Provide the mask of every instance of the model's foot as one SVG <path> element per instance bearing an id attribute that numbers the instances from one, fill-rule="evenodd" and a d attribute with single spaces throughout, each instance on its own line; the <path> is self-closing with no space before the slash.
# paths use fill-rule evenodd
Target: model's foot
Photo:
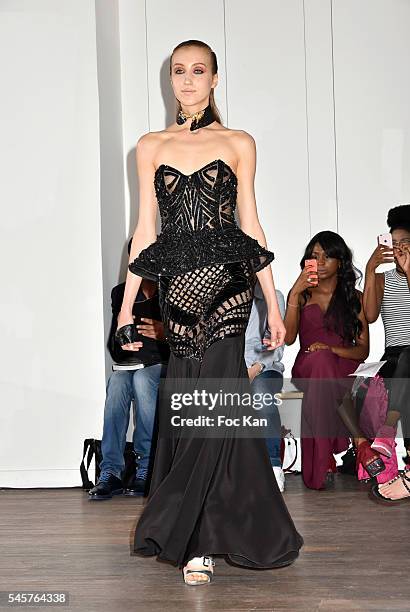
<path id="1" fill-rule="evenodd" d="M 145 468 L 138 468 L 136 472 L 135 478 L 124 490 L 124 496 L 143 496 L 148 494 L 147 482 L 148 474 L 148 470 Z"/>
<path id="2" fill-rule="evenodd" d="M 407 471 L 394 479 L 388 482 L 378 486 L 378 490 L 382 496 L 388 499 L 394 500 L 398 500 L 410 497 L 410 493 L 409 486 L 405 486 L 410 484 L 406 479 L 410 479 L 410 471 Z"/>
<path id="3" fill-rule="evenodd" d="M 107 472 L 102 472 L 97 483 L 89 492 L 89 500 L 104 500 L 111 499 L 113 495 L 119 495 L 123 493 L 123 487 L 122 482 L 119 478 L 112 474 Z"/>
<path id="4" fill-rule="evenodd" d="M 202 557 L 196 557 L 191 559 L 183 569 L 184 582 L 189 585 L 197 585 L 210 583 L 213 575 L 213 567 L 215 564 L 211 556 L 204 556 Z"/>
<path id="5" fill-rule="evenodd" d="M 278 466 L 272 466 L 272 467 L 280 492 L 284 492 L 285 488 L 285 475 L 283 470 L 282 467 Z"/>

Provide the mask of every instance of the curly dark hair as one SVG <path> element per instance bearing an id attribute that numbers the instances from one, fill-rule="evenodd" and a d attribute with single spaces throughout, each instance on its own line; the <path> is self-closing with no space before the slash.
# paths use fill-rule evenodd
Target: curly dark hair
<path id="1" fill-rule="evenodd" d="M 387 220 L 387 224 L 389 227 L 391 232 L 397 229 L 403 229 L 410 232 L 410 205 L 399 205 L 389 210 Z"/>
<path id="2" fill-rule="evenodd" d="M 300 262 L 301 270 L 305 265 L 305 259 L 311 259 L 315 244 L 319 243 L 321 247 L 329 257 L 338 259 L 340 263 L 336 288 L 330 301 L 325 317 L 326 328 L 338 332 L 347 343 L 353 343 L 363 330 L 363 325 L 358 316 L 361 310 L 361 303 L 356 288 L 356 282 L 362 278 L 362 273 L 353 264 L 351 251 L 341 236 L 333 231 L 328 230 L 317 233 L 310 241 L 306 247 L 304 255 Z M 306 304 L 307 298 L 311 296 L 311 291 L 307 288 L 302 294 Z"/>

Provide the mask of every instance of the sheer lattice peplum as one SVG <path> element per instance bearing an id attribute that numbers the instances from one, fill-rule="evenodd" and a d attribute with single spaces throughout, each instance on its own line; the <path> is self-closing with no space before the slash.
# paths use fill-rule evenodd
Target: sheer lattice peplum
<path id="1" fill-rule="evenodd" d="M 175 356 L 195 358 L 202 362 L 205 351 L 216 341 L 227 337 L 238 336 L 245 332 L 252 304 L 255 275 L 248 261 L 239 263 L 213 265 L 201 268 L 185 274 L 173 277 L 161 277 L 159 285 L 159 299 L 168 342 Z"/>
<path id="2" fill-rule="evenodd" d="M 235 219 L 235 212 L 237 196 L 237 177 L 228 164 L 219 159 L 211 162 L 190 175 L 186 175 L 171 166 L 163 164 L 159 166 L 155 174 L 154 182 L 162 224 L 162 230 L 156 241 L 140 252 L 139 256 L 128 266 L 131 272 L 156 281 L 161 276 L 175 276 L 213 264 L 249 261 L 255 273 L 274 260 L 274 254 L 261 246 L 257 241 L 243 232 L 238 226 Z"/>

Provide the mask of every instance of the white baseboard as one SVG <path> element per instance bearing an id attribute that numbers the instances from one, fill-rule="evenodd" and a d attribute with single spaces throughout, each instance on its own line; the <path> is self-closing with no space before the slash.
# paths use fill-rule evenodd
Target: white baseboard
<path id="1" fill-rule="evenodd" d="M 0 471 L 0 488 L 48 488 L 71 487 L 78 487 L 82 486 L 79 468 L 77 469 L 60 469 L 38 470 L 20 470 Z M 94 471 L 92 469 L 89 474 L 92 480 L 94 476 Z"/>
<path id="2" fill-rule="evenodd" d="M 0 488 L 14 488 L 18 489 L 41 488 L 81 487 L 82 486 L 79 468 L 77 469 L 60 469 L 38 470 L 0 470 Z M 396 438 L 397 446 L 396 451 L 398 457 L 399 469 L 403 469 L 404 464 L 401 457 L 405 454 L 402 436 Z M 298 459 L 294 469 L 301 470 L 301 465 L 300 439 L 298 436 Z M 292 424 L 283 417 L 284 424 L 289 427 L 289 425 L 294 425 L 297 420 L 297 406 L 293 414 Z M 94 477 L 94 463 L 92 462 L 89 472 L 89 475 L 92 481 Z M 341 464 L 341 456 L 344 453 L 336 456 L 337 464 Z M 402 432 L 399 425 L 398 435 Z M 288 412 L 286 416 L 290 416 Z"/>

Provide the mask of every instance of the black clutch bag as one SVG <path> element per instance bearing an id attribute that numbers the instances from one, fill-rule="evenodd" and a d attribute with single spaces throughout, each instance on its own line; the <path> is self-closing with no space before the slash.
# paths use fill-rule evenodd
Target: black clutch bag
<path id="1" fill-rule="evenodd" d="M 112 305 L 113 317 L 107 345 L 113 360 L 116 364 L 126 366 L 133 366 L 139 364 L 149 365 L 168 361 L 169 355 L 169 348 L 167 342 L 155 340 L 140 334 L 136 326 L 141 322 L 141 318 L 147 318 L 161 321 L 161 315 L 157 294 L 150 298 L 146 298 L 141 290 L 137 295 L 138 301 L 136 300 L 133 306 L 132 312 L 134 319 L 134 323 L 123 326 L 117 330 L 118 318 L 123 298 L 125 282 L 113 288 L 112 293 Z M 138 351 L 122 350 L 121 345 L 139 341 L 143 343 L 142 349 Z"/>
<path id="2" fill-rule="evenodd" d="M 108 343 L 108 348 L 111 356 L 114 362 L 121 365 L 133 365 L 141 363 L 141 360 L 138 355 L 139 352 L 123 350 L 120 345 L 141 340 L 141 337 L 138 333 L 135 324 L 130 324 L 117 329 L 117 317 L 113 317 Z M 136 309 L 134 305 L 133 315 L 136 315 Z"/>

